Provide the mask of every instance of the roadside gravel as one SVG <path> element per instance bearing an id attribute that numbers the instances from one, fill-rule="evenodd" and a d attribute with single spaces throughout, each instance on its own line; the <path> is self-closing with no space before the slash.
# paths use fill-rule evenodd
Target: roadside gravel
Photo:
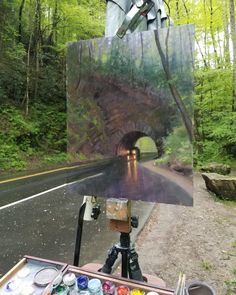
<path id="1" fill-rule="evenodd" d="M 214 287 L 218 295 L 227 295 L 227 289 L 225 281 L 236 280 L 236 244 L 236 204 L 219 202 L 206 190 L 204 182 L 199 173 L 194 176 L 194 207 L 186 207 L 173 205 L 159 204 L 155 205 L 149 220 L 146 224 L 139 236 L 136 242 L 136 249 L 139 255 L 139 260 L 143 273 L 155 275 L 166 281 L 167 286 L 174 288 L 177 282 L 180 271 L 183 271 L 187 277 L 187 281 L 199 279 L 206 282 Z"/>

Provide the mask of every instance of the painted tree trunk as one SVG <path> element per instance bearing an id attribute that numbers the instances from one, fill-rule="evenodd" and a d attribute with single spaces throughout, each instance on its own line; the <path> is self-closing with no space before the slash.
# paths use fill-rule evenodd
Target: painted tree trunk
<path id="1" fill-rule="evenodd" d="M 155 41 L 161 58 L 161 60 L 166 77 L 171 93 L 180 113 L 188 134 L 190 140 L 192 143 L 192 123 L 191 119 L 183 102 L 180 94 L 174 82 L 173 81 L 171 73 L 169 66 L 168 56 L 168 52 L 165 57 L 165 55 L 161 46 L 161 44 L 158 35 L 158 31 L 154 33 L 155 37 Z M 168 39 L 168 35 L 167 33 L 167 37 Z"/>

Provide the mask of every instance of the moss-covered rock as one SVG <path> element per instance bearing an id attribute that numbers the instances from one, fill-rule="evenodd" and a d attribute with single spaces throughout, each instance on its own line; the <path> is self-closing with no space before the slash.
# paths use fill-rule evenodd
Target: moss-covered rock
<path id="1" fill-rule="evenodd" d="M 234 176 L 228 176 L 222 175 L 215 173 L 202 173 L 202 176 L 205 182 L 207 189 L 213 192 L 218 196 L 222 198 L 232 200 L 236 200 L 236 177 Z"/>
<path id="2" fill-rule="evenodd" d="M 203 172 L 216 173 L 224 175 L 226 175 L 230 174 L 231 170 L 230 166 L 225 164 L 215 163 L 210 163 L 210 164 L 203 166 L 202 166 L 200 170 Z"/>

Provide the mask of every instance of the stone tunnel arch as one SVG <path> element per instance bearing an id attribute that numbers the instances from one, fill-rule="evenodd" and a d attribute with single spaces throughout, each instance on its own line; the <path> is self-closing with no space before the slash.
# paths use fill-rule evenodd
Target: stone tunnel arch
<path id="1" fill-rule="evenodd" d="M 76 126 L 75 119 L 71 120 L 71 130 L 76 130 L 75 126 L 80 131 L 81 136 L 75 135 L 71 139 L 74 145 L 78 142 L 78 150 L 88 158 L 98 155 L 103 155 L 111 157 L 117 156 L 126 147 L 133 146 L 138 139 L 145 136 L 150 137 L 156 145 L 159 157 L 163 152 L 162 143 L 162 139 L 165 138 L 171 129 L 171 122 L 170 118 L 171 110 L 168 100 L 160 90 L 154 91 L 150 88 L 144 88 L 124 83 L 114 79 L 93 74 L 87 83 L 80 82 L 76 89 L 76 93 L 81 93 L 71 106 L 72 114 L 75 114 L 75 109 L 84 110 L 89 110 L 83 117 L 87 119 L 80 121 Z M 80 125 L 84 125 L 83 129 Z M 87 139 L 82 141 L 85 137 Z"/>
<path id="2" fill-rule="evenodd" d="M 144 123 L 138 123 L 128 122 L 123 129 L 116 133 L 114 137 L 110 140 L 116 144 L 112 145 L 115 147 L 114 154 L 117 155 L 126 155 L 127 151 L 128 150 L 134 147 L 139 138 L 145 137 L 148 137 L 152 139 L 156 146 L 158 155 L 159 156 L 162 154 L 163 150 L 163 144 L 162 137 L 157 135 L 155 131 L 149 126 Z"/>

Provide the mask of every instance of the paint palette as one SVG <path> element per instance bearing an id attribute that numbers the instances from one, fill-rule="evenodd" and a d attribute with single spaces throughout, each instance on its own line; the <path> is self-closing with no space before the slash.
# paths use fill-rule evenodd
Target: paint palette
<path id="1" fill-rule="evenodd" d="M 110 275 L 98 272 L 88 271 L 82 268 L 72 266 L 68 266 L 63 276 L 62 284 L 58 287 L 58 293 L 57 292 L 57 288 L 53 294 L 60 294 L 77 295 L 77 294 L 84 295 L 98 294 L 105 295 L 152 295 L 156 294 L 161 295 L 173 295 L 174 291 L 170 289 L 156 285 L 118 277 L 119 276 Z M 63 287 L 65 292 L 66 293 L 60 293 L 60 286 Z"/>
<path id="2" fill-rule="evenodd" d="M 84 266 L 83 268 L 72 266 L 55 261 L 28 256 L 26 256 L 17 264 L 4 276 L 0 280 L 0 294 L 3 295 L 82 295 L 163 295 L 174 295 L 174 291 L 165 287 L 162 280 L 157 278 L 152 277 L 153 281 L 150 280 L 151 276 L 148 277 L 148 283 L 122 278 L 118 276 L 110 275 L 95 271 L 91 271 L 90 268 L 93 264 Z"/>
<path id="3" fill-rule="evenodd" d="M 7 294 L 10 295 L 30 295 L 32 294 L 37 295 L 41 295 L 49 284 L 54 281 L 56 277 L 60 276 L 65 269 L 67 265 L 62 263 L 37 258 L 28 256 L 25 256 L 22 260 L 9 271 L 5 276 L 0 279 L 0 294 L 3 295 Z"/>

